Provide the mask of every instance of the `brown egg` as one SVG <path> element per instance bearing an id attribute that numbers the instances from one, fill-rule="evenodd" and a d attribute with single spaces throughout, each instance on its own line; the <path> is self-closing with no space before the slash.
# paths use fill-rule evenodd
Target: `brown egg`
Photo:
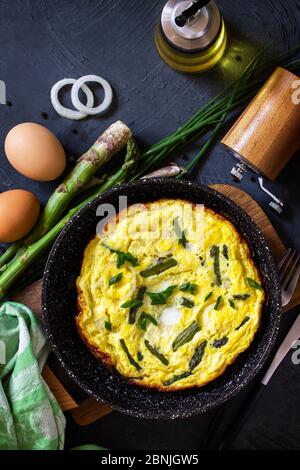
<path id="1" fill-rule="evenodd" d="M 31 231 L 37 221 L 40 210 L 40 203 L 36 196 L 31 192 L 24 190 L 10 190 L 0 194 L 0 242 L 12 242 L 21 239 Z"/>
<path id="2" fill-rule="evenodd" d="M 6 137 L 4 146 L 6 155 L 9 161 L 14 168 L 23 175 L 37 181 L 50 181 L 59 177 L 65 169 L 66 161 L 65 153 L 61 144 L 54 134 L 45 127 L 35 123 L 27 123 L 18 124 L 10 130 Z"/>

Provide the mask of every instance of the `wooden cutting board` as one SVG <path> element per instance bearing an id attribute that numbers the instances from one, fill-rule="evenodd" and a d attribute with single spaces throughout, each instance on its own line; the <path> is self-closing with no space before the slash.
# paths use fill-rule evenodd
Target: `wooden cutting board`
<path id="1" fill-rule="evenodd" d="M 98 402 L 91 398 L 87 398 L 79 402 L 76 401 L 61 383 L 56 376 L 53 370 L 46 364 L 42 374 L 64 411 L 70 410 L 77 423 L 81 425 L 85 425 L 90 423 L 109 413 L 111 408 Z M 284 256 L 286 249 L 274 228 L 264 212 L 252 197 L 240 189 L 229 185 L 218 185 L 211 185 L 211 186 L 231 199 L 243 208 L 259 227 L 264 234 L 268 242 L 274 257 L 277 262 Z M 16 295 L 13 300 L 23 303 L 39 316 L 41 315 L 41 293 L 42 281 L 39 281 Z M 284 308 L 285 312 L 300 303 L 300 281 L 291 302 Z"/>

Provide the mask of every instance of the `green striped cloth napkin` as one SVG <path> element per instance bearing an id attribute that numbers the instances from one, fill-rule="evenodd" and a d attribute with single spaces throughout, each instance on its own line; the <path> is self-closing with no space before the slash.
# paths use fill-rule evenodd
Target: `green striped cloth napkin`
<path id="1" fill-rule="evenodd" d="M 33 313 L 24 305 L 13 302 L 6 302 L 0 306 L 0 450 L 9 449 L 54 450 L 63 449 L 64 443 L 65 418 L 58 404 L 41 375 L 41 371 L 45 363 L 49 351 L 42 331 Z"/>

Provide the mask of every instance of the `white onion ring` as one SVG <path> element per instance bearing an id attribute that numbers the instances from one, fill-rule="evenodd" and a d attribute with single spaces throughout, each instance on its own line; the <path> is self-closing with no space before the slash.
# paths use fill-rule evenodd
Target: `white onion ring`
<path id="1" fill-rule="evenodd" d="M 50 95 L 52 104 L 57 113 L 63 117 L 74 120 L 79 120 L 84 118 L 88 116 L 89 113 L 78 110 L 73 110 L 69 108 L 64 107 L 60 102 L 58 96 L 59 91 L 66 85 L 73 85 L 77 80 L 70 78 L 66 78 L 59 81 L 53 85 Z M 93 109 L 94 100 L 94 96 L 92 92 L 87 85 L 84 84 L 80 87 L 85 94 L 87 98 L 87 107 Z"/>
<path id="2" fill-rule="evenodd" d="M 93 115 L 100 114 L 106 111 L 110 106 L 112 102 L 113 96 L 113 92 L 110 84 L 106 80 L 99 76 L 95 75 L 87 75 L 80 78 L 73 84 L 71 92 L 71 98 L 73 106 L 80 111 L 89 115 Z M 79 99 L 78 95 L 79 89 L 85 86 L 85 82 L 94 82 L 98 83 L 103 87 L 104 93 L 104 99 L 102 103 L 98 106 L 93 108 L 87 103 L 87 105 L 83 105 Z"/>

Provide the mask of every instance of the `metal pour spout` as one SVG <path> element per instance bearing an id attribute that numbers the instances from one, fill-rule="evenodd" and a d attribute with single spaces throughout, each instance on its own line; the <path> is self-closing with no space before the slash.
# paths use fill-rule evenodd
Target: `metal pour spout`
<path id="1" fill-rule="evenodd" d="M 188 20 L 194 16 L 199 10 L 208 4 L 210 0 L 195 0 L 190 7 L 185 10 L 179 15 L 175 18 L 175 22 L 177 26 L 182 27 L 184 27 Z"/>

